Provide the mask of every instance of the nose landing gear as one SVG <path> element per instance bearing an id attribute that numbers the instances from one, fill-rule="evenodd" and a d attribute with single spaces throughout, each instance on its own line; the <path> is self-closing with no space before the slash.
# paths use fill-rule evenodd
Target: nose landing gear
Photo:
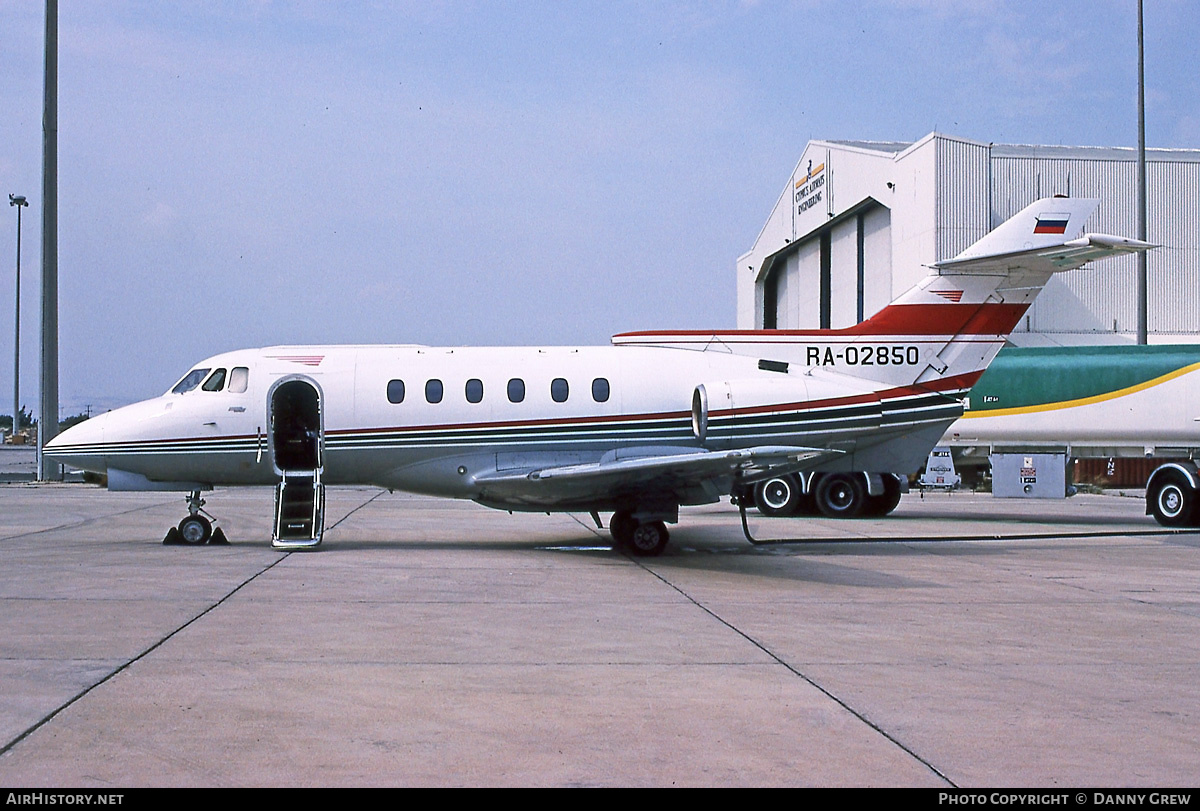
<path id="1" fill-rule="evenodd" d="M 189 514 L 181 520 L 177 527 L 172 527 L 163 539 L 163 545 L 230 545 L 228 540 L 220 527 L 213 528 L 214 517 L 202 509 L 206 501 L 201 498 L 199 489 L 190 492 L 186 498 Z"/>

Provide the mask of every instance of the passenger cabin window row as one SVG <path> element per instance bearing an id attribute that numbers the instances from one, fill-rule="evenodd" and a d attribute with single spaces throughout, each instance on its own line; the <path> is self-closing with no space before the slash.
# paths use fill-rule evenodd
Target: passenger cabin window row
<path id="1" fill-rule="evenodd" d="M 464 394 L 466 401 L 473 404 L 482 402 L 484 395 L 484 385 L 480 379 L 473 378 L 466 381 L 464 388 Z M 522 378 L 511 378 L 507 384 L 507 397 L 511 403 L 522 403 L 526 396 L 526 385 Z M 405 399 L 406 389 L 404 381 L 399 379 L 391 379 L 387 385 L 386 392 L 388 401 L 393 404 L 402 404 Z M 438 379 L 430 379 L 425 382 L 425 400 L 432 404 L 440 403 L 444 397 L 444 383 Z M 593 380 L 591 386 L 592 397 L 595 402 L 602 403 L 609 401 L 611 391 L 609 382 L 606 378 L 600 377 Z M 550 395 L 553 402 L 564 403 L 569 399 L 569 384 L 565 378 L 555 378 L 550 385 Z"/>
<path id="2" fill-rule="evenodd" d="M 199 388 L 203 391 L 214 392 L 225 390 L 231 393 L 243 393 L 247 391 L 249 371 L 247 367 L 234 367 L 231 371 L 221 367 L 216 369 L 204 368 L 193 369 L 171 389 L 171 393 L 178 394 L 183 394 Z"/>

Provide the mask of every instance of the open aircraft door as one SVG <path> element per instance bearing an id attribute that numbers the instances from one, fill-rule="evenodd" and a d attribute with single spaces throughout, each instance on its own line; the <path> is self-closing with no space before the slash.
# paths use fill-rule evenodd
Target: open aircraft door
<path id="1" fill-rule="evenodd" d="M 324 438 L 322 399 L 321 391 L 315 382 L 305 377 L 290 377 L 277 382 L 268 395 L 270 444 L 273 467 L 279 478 L 275 494 L 275 507 L 272 545 L 278 548 L 311 548 L 320 544 L 323 532 L 324 504 L 324 485 L 322 481 Z"/>

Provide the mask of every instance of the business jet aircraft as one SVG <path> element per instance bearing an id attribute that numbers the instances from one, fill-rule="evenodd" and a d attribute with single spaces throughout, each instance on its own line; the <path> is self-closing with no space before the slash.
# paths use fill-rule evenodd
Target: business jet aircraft
<path id="1" fill-rule="evenodd" d="M 661 553 L 680 506 L 713 503 L 726 494 L 783 512 L 806 495 L 827 515 L 885 514 L 897 506 L 903 474 L 917 469 L 962 409 L 962 400 L 1051 275 L 1112 254 L 1149 249 L 1150 244 L 1108 235 L 1079 235 L 1098 200 L 1049 198 L 1037 201 L 951 260 L 936 264 L 923 281 L 864 323 L 838 330 L 633 332 L 615 336 L 607 348 L 436 348 L 421 346 L 281 346 L 224 353 L 202 361 L 161 397 L 117 409 L 72 427 L 46 445 L 46 453 L 61 462 L 106 475 L 113 490 L 177 490 L 187 492 L 188 514 L 166 539 L 201 544 L 213 535 L 199 494 L 218 485 L 276 485 L 273 545 L 284 548 L 314 547 L 322 541 L 325 484 L 364 484 L 458 498 L 505 510 L 592 512 L 613 511 L 609 529 L 617 544 L 643 556 Z"/>

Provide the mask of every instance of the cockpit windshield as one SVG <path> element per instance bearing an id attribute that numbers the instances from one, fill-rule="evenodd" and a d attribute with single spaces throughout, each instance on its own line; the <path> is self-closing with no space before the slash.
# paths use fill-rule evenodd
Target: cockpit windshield
<path id="1" fill-rule="evenodd" d="M 171 389 L 171 393 L 178 394 L 182 394 L 190 391 L 196 388 L 205 378 L 211 370 L 210 368 L 198 368 L 191 371 Z"/>

